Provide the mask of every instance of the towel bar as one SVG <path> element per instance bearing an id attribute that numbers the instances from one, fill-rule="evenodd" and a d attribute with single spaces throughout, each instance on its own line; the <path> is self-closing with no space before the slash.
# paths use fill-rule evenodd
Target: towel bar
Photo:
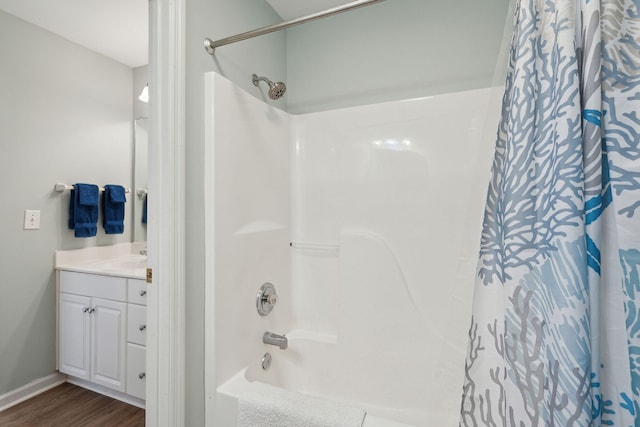
<path id="1" fill-rule="evenodd" d="M 71 190 L 74 189 L 74 186 L 61 183 L 56 183 L 55 186 L 55 191 L 59 192 L 63 192 L 67 190 Z M 130 194 L 131 190 L 129 188 L 125 187 L 125 192 Z M 99 187 L 100 192 L 104 191 L 104 187 Z"/>

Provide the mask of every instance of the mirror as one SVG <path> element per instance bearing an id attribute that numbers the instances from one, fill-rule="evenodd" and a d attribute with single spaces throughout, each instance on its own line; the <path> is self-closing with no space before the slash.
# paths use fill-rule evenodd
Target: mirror
<path id="1" fill-rule="evenodd" d="M 147 241 L 146 216 L 146 210 L 145 206 L 147 194 L 148 182 L 148 118 L 142 117 L 135 120 L 134 127 L 134 186 L 133 209 L 134 214 L 133 227 L 133 241 Z"/>

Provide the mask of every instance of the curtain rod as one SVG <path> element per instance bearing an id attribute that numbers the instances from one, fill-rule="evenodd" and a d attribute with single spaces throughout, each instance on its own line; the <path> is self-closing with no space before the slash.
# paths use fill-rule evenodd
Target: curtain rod
<path id="1" fill-rule="evenodd" d="M 348 11 L 361 7 L 380 2 L 386 0 L 359 0 L 322 11 L 307 15 L 287 21 L 246 32 L 214 41 L 209 38 L 204 39 L 204 46 L 206 50 L 210 55 L 214 55 L 216 48 L 222 46 L 234 43 L 291 27 L 297 25 Z"/>

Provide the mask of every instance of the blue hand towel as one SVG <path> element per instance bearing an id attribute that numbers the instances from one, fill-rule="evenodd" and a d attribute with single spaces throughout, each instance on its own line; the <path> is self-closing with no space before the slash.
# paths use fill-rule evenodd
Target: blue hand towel
<path id="1" fill-rule="evenodd" d="M 143 203 L 142 214 L 142 218 L 141 220 L 142 224 L 147 224 L 147 198 L 148 196 L 149 195 L 145 194 Z"/>
<path id="2" fill-rule="evenodd" d="M 105 190 L 103 196 L 103 225 L 106 234 L 122 234 L 124 231 L 124 225 L 125 205 L 126 199 L 124 186 L 116 185 L 105 185 Z"/>
<path id="3" fill-rule="evenodd" d="M 74 233 L 75 237 L 94 237 L 97 233 L 99 189 L 97 185 L 89 184 L 77 183 L 71 192 L 69 210 L 69 220 L 68 225 L 70 229 L 74 229 Z"/>

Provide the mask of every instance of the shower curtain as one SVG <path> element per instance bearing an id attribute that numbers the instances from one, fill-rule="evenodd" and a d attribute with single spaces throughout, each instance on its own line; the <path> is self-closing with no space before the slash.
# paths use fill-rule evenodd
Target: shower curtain
<path id="1" fill-rule="evenodd" d="M 640 0 L 520 0 L 515 7 L 515 23 L 491 180 L 486 204 L 466 362 L 460 421 L 461 426 L 640 426 Z"/>

